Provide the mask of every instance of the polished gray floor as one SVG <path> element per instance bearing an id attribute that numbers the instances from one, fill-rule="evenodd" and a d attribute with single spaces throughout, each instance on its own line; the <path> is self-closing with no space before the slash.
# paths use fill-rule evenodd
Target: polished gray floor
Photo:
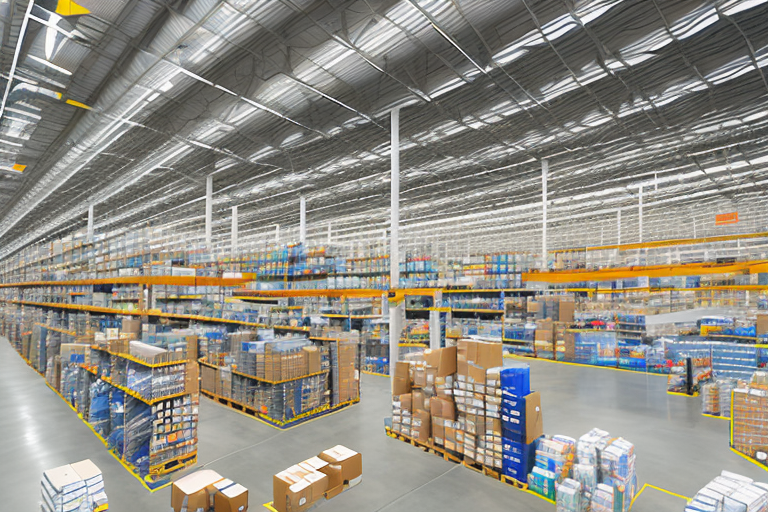
<path id="1" fill-rule="evenodd" d="M 363 484 L 318 507 L 322 510 L 357 512 L 387 510 L 442 511 L 455 510 L 553 511 L 555 507 L 549 503 L 383 435 L 383 420 L 389 411 L 389 381 L 385 378 L 364 375 L 363 401 L 357 406 L 287 431 L 276 430 L 204 398 L 201 405 L 199 463 L 250 488 L 250 510 L 264 510 L 260 505 L 271 500 L 272 474 L 338 443 L 361 452 L 364 458 Z M 768 473 L 732 453 L 728 447 L 728 422 L 700 416 L 700 400 L 666 395 L 665 378 L 532 361 L 532 387 L 541 392 L 546 432 L 577 436 L 596 426 L 631 440 L 636 445 L 638 477 L 643 482 L 689 497 L 724 468 L 766 482 Z M 45 469 L 89 457 L 103 470 L 112 512 L 167 511 L 170 503 L 170 489 L 148 493 L 106 450 L 97 438 L 21 359 L 4 339 L 0 339 L 0 488 L 0 511 L 39 511 L 39 479 Z M 647 487 L 632 509 L 638 512 L 683 511 L 684 500 Z"/>

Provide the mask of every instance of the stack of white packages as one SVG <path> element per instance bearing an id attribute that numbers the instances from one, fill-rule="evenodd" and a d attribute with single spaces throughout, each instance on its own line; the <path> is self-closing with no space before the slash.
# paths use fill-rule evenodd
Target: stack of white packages
<path id="1" fill-rule="evenodd" d="M 74 464 L 63 466 L 45 471 L 41 482 L 42 486 L 42 499 L 41 508 L 42 512 L 94 512 L 108 509 L 108 501 L 105 493 L 102 475 L 98 467 L 89 460 L 85 460 Z"/>
<path id="2" fill-rule="evenodd" d="M 565 478 L 557 487 L 556 512 L 584 512 L 587 507 L 583 496 L 581 483 L 569 478 Z"/>
<path id="3" fill-rule="evenodd" d="M 754 482 L 750 479 L 724 470 L 720 476 L 716 478 L 699 491 L 694 498 L 685 508 L 685 512 L 768 512 L 768 485 Z"/>

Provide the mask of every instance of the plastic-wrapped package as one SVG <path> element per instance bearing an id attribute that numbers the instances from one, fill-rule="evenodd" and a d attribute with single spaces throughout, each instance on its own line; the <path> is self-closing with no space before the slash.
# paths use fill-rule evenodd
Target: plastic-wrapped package
<path id="1" fill-rule="evenodd" d="M 577 456 L 579 464 L 587 464 L 599 466 L 600 462 L 600 453 L 610 443 L 610 433 L 597 428 L 595 428 L 581 437 L 577 444 Z"/>
<path id="2" fill-rule="evenodd" d="M 575 444 L 575 440 L 561 436 L 556 436 L 550 439 L 541 439 L 538 444 L 535 456 L 535 466 L 548 470 L 556 474 L 559 481 L 568 475 L 570 466 L 573 460 L 573 455 Z"/>
<path id="3" fill-rule="evenodd" d="M 112 387 L 104 381 L 98 380 L 90 386 L 90 403 L 88 421 L 96 431 L 103 437 L 108 437 L 110 430 L 110 394 Z"/>
<path id="4" fill-rule="evenodd" d="M 528 481 L 529 489 L 549 499 L 554 500 L 555 498 L 555 488 L 557 479 L 557 475 L 553 472 L 539 467 L 534 467 L 532 471 L 528 476 Z"/>
<path id="5" fill-rule="evenodd" d="M 702 407 L 702 413 L 710 415 L 720 415 L 720 394 L 719 387 L 716 382 L 709 382 L 701 385 Z"/>
<path id="6" fill-rule="evenodd" d="M 125 392 L 114 388 L 111 395 L 110 412 L 110 420 L 111 432 L 107 440 L 108 448 L 116 451 L 118 455 L 122 456 L 123 448 L 124 426 L 125 418 Z"/>
<path id="7" fill-rule="evenodd" d="M 147 475 L 149 468 L 149 444 L 152 433 L 152 420 L 151 407 L 138 400 L 129 397 L 126 402 L 125 416 L 124 453 L 125 459 L 139 469 L 140 475 Z"/>
<path id="8" fill-rule="evenodd" d="M 557 512 L 583 512 L 585 509 L 583 502 L 582 485 L 577 481 L 567 478 L 557 486 L 556 508 Z"/>
<path id="9" fill-rule="evenodd" d="M 572 478 L 580 483 L 585 492 L 593 493 L 598 481 L 598 473 L 596 465 L 578 463 L 573 465 L 572 470 Z"/>
<path id="10" fill-rule="evenodd" d="M 592 497 L 591 504 L 591 512 L 614 512 L 614 506 L 613 502 L 614 495 L 614 491 L 613 487 L 603 484 L 598 484 Z"/>

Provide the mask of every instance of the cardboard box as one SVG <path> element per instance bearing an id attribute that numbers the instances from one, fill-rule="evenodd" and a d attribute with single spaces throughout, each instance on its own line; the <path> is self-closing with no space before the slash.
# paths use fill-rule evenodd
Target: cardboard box
<path id="1" fill-rule="evenodd" d="M 542 416 L 540 393 L 534 392 L 525 397 L 524 415 L 519 426 L 515 428 L 509 429 L 525 444 L 530 444 L 543 435 L 543 414 Z"/>
<path id="2" fill-rule="evenodd" d="M 412 393 L 407 393 L 409 394 L 400 395 L 400 406 L 401 410 L 409 412 L 413 410 L 412 403 Z"/>
<path id="3" fill-rule="evenodd" d="M 413 413 L 412 426 L 412 438 L 428 445 L 431 434 L 431 427 L 432 423 L 430 414 L 423 410 L 418 410 Z"/>
<path id="4" fill-rule="evenodd" d="M 226 488 L 215 494 L 214 501 L 214 512 L 247 512 L 248 508 L 248 490 L 240 484 L 235 484 Z"/>
<path id="5" fill-rule="evenodd" d="M 323 451 L 318 457 L 333 466 L 340 466 L 341 470 L 342 479 L 344 483 L 350 483 L 352 486 L 358 478 L 362 476 L 362 456 L 361 454 L 341 445 L 338 445 L 330 449 Z"/>
<path id="6" fill-rule="evenodd" d="M 768 334 L 768 314 L 762 313 L 756 314 L 756 334 L 759 335 L 764 334 Z"/>
<path id="7" fill-rule="evenodd" d="M 307 346 L 302 348 L 304 354 L 307 362 L 307 374 L 319 373 L 322 369 L 321 364 L 321 355 L 318 347 L 314 346 Z"/>
<path id="8" fill-rule="evenodd" d="M 455 405 L 453 401 L 444 399 L 443 398 L 433 397 L 430 401 L 431 412 L 432 416 L 445 419 L 455 420 L 456 416 Z"/>
<path id="9" fill-rule="evenodd" d="M 457 369 L 457 347 L 447 347 L 439 349 L 428 349 L 424 351 L 424 358 L 428 367 L 435 370 L 435 377 L 444 377 L 456 373 Z"/>
<path id="10" fill-rule="evenodd" d="M 558 321 L 563 322 L 573 322 L 575 314 L 575 302 L 568 300 L 563 300 L 562 297 L 559 303 L 559 312 Z"/>
<path id="11" fill-rule="evenodd" d="M 413 411 L 421 410 L 425 410 L 425 396 L 424 392 L 420 390 L 414 389 L 411 394 L 411 406 Z"/>
<path id="12" fill-rule="evenodd" d="M 410 364 L 407 362 L 399 362 L 396 363 L 394 376 L 392 383 L 392 395 L 405 395 L 411 393 Z"/>
<path id="13" fill-rule="evenodd" d="M 219 474 L 211 470 L 201 470 L 184 477 L 174 482 L 172 487 L 171 506 L 175 512 L 180 512 L 185 505 L 187 509 L 193 511 L 199 509 L 208 510 L 211 506 L 211 498 L 216 492 L 214 484 L 224 479 Z"/>
<path id="14" fill-rule="evenodd" d="M 311 507 L 315 502 L 324 497 L 324 493 L 328 488 L 328 477 L 324 473 L 307 469 L 298 465 L 295 465 L 273 476 L 273 507 L 280 512 L 301 512 Z"/>

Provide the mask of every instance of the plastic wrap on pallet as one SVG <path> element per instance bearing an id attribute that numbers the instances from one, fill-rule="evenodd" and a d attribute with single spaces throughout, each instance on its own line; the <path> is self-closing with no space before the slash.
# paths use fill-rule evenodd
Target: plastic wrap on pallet
<path id="1" fill-rule="evenodd" d="M 104 381 L 98 380 L 90 386 L 90 401 L 88 421 L 94 429 L 97 432 L 103 437 L 108 437 L 110 430 L 110 394 L 112 387 Z"/>
<path id="2" fill-rule="evenodd" d="M 556 512 L 584 512 L 586 509 L 584 502 L 582 487 L 578 481 L 566 477 L 557 487 L 556 496 Z"/>
<path id="3" fill-rule="evenodd" d="M 131 397 L 128 397 L 126 403 L 126 411 L 124 441 L 124 455 L 125 459 L 139 469 L 140 475 L 147 475 L 149 468 L 149 443 L 152 433 L 152 418 L 150 406 L 142 402 Z"/>
<path id="4" fill-rule="evenodd" d="M 721 474 L 702 488 L 686 506 L 685 512 L 718 511 L 763 511 L 768 509 L 768 485 L 760 483 L 755 483 L 752 479 L 722 470 Z"/>

